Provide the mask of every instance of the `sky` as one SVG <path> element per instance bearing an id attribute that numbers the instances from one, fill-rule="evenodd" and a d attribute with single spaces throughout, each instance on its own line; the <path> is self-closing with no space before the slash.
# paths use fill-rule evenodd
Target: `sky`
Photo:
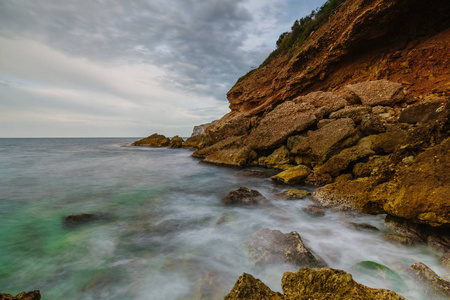
<path id="1" fill-rule="evenodd" d="M 190 136 L 194 125 L 206 123 L 219 118 L 229 112 L 226 94 L 239 77 L 261 64 L 274 48 L 280 34 L 289 30 L 293 22 L 321 6 L 326 0 L 90 0 L 0 0 L 0 137 L 144 137 L 156 132 L 169 136 Z"/>

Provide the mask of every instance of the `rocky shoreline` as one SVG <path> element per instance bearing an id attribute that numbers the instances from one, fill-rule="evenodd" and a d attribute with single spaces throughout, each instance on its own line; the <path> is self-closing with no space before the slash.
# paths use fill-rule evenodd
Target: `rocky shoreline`
<path id="1" fill-rule="evenodd" d="M 321 215 L 325 209 L 342 210 L 357 210 L 366 214 L 387 214 L 385 225 L 395 233 L 385 235 L 386 241 L 406 245 L 427 245 L 441 255 L 441 265 L 449 270 L 450 230 L 450 63 L 450 2 L 438 0 L 425 4 L 421 1 L 357 0 L 344 1 L 327 21 L 309 35 L 303 43 L 285 54 L 264 63 L 257 69 L 242 77 L 228 93 L 231 112 L 208 126 L 204 126 L 194 135 L 182 143 L 180 147 L 196 149 L 192 156 L 202 158 L 204 162 L 235 167 L 262 167 L 279 170 L 272 178 L 276 182 L 287 185 L 305 184 L 317 187 L 311 198 L 318 204 L 308 208 L 311 214 Z M 226 299 L 331 299 L 336 297 L 374 299 L 404 299 L 392 292 L 370 289 L 357 284 L 346 272 L 330 269 L 301 269 L 297 274 L 287 273 L 283 276 L 283 294 L 273 292 L 260 281 L 247 274 L 240 277 Z M 292 232 L 285 234 L 267 229 L 258 239 L 258 248 L 278 263 L 287 263 L 292 255 L 291 249 L 303 249 L 300 234 Z M 422 263 L 411 265 L 411 273 L 443 297 L 449 297 L 449 280 L 440 277 Z M 256 205 L 261 200 L 256 192 L 242 188 L 231 196 L 233 205 Z M 158 146 L 158 142 L 148 143 L 153 139 L 162 139 L 155 135 L 134 144 Z M 370 262 L 365 265 L 387 273 L 386 267 Z M 259 261 L 266 261 L 250 248 L 249 257 L 255 254 Z M 301 266 L 319 267 L 324 265 L 309 265 L 309 261 L 297 264 Z M 318 278 L 316 287 L 310 278 Z M 293 283 L 298 289 L 286 288 Z M 294 245 L 286 246 L 287 241 L 292 241 Z M 168 145 L 172 142 L 166 139 L 164 143 Z M 368 226 L 364 230 L 374 230 Z"/>

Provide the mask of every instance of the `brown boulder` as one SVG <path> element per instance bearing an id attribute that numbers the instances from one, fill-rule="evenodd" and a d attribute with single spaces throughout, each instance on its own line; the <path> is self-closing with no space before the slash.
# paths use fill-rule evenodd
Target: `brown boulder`
<path id="1" fill-rule="evenodd" d="M 360 127 L 361 132 L 365 135 L 371 135 L 385 132 L 386 128 L 380 116 L 371 114 L 367 114 L 367 115 L 362 116 Z"/>
<path id="2" fill-rule="evenodd" d="M 357 163 L 355 164 L 352 171 L 353 174 L 355 178 L 362 177 L 366 177 L 377 174 L 379 167 L 389 159 L 389 156 L 383 156 L 375 155 L 370 157 L 369 157 L 368 161 L 364 163 L 365 162 Z"/>
<path id="3" fill-rule="evenodd" d="M 274 292 L 266 285 L 259 279 L 255 279 L 251 274 L 243 273 L 237 280 L 229 294 L 225 296 L 224 300 L 260 300 L 264 299 L 271 300 L 283 300 L 284 298 L 280 293 Z"/>
<path id="4" fill-rule="evenodd" d="M 384 154 L 388 154 L 396 151 L 399 147 L 403 145 L 409 135 L 405 131 L 401 130 L 395 130 L 397 131 L 392 131 L 379 134 L 371 137 L 372 144 L 371 148 L 378 153 Z"/>
<path id="5" fill-rule="evenodd" d="M 40 300 L 41 298 L 40 291 L 38 290 L 33 290 L 35 291 L 27 292 L 22 292 L 13 297 L 13 295 L 0 293 L 0 299 L 3 300 Z"/>
<path id="6" fill-rule="evenodd" d="M 300 132 L 306 129 L 317 121 L 317 118 L 314 112 L 315 107 L 311 105 L 297 104 L 292 101 L 286 101 L 265 115 L 265 116 L 257 127 L 253 129 L 247 139 L 246 144 L 252 146 L 255 150 L 275 148 L 279 146 L 291 135 L 297 132 Z"/>
<path id="7" fill-rule="evenodd" d="M 136 141 L 131 145 L 134 146 L 140 146 L 159 147 L 165 147 L 169 145 L 170 143 L 170 139 L 165 137 L 166 136 L 162 135 L 156 133 L 146 138 L 144 138 L 138 141 Z"/>
<path id="8" fill-rule="evenodd" d="M 295 184 L 303 182 L 307 176 L 311 173 L 311 169 L 303 165 L 299 165 L 288 169 L 272 177 L 273 180 L 287 184 Z"/>
<path id="9" fill-rule="evenodd" d="M 294 231 L 284 234 L 281 231 L 265 228 L 260 230 L 251 236 L 245 246 L 249 253 L 250 258 L 253 264 L 257 265 L 272 264 L 283 264 L 285 263 L 313 267 L 323 266 L 323 262 L 319 261 L 304 244 L 299 234 Z"/>
<path id="10" fill-rule="evenodd" d="M 329 174 L 334 177 L 338 176 L 341 172 L 349 167 L 353 163 L 357 162 L 357 161 L 369 156 L 375 154 L 375 152 L 369 148 L 359 145 L 350 148 L 346 148 L 339 153 L 329 159 L 317 172 L 320 173 L 325 173 Z"/>
<path id="11" fill-rule="evenodd" d="M 346 86 L 344 90 L 357 96 L 361 101 L 363 105 L 368 106 L 375 106 L 380 105 L 391 106 L 395 104 L 404 100 L 405 96 L 401 83 L 397 83 L 386 80 L 378 80 L 376 81 L 368 81 Z"/>
<path id="12" fill-rule="evenodd" d="M 296 273 L 285 272 L 282 279 L 282 287 L 285 299 L 370 299 L 377 300 L 382 299 L 386 300 L 390 299 L 401 300 L 406 299 L 392 291 L 381 289 L 370 288 L 354 281 L 351 274 L 345 272 L 345 271 L 327 268 L 314 269 L 302 268 Z"/>
<path id="13" fill-rule="evenodd" d="M 305 212 L 314 217 L 324 216 L 325 215 L 325 211 L 323 209 L 316 205 L 308 205 L 304 210 Z"/>
<path id="14" fill-rule="evenodd" d="M 170 148 L 181 148 L 183 143 L 183 139 L 177 135 L 178 136 L 174 136 L 170 141 L 170 144 L 167 146 Z"/>
<path id="15" fill-rule="evenodd" d="M 256 190 L 252 190 L 245 187 L 240 187 L 239 189 L 228 193 L 222 200 L 223 203 L 229 205 L 257 205 L 261 202 L 263 201 L 267 201 L 267 200 L 261 193 Z"/>
<path id="16" fill-rule="evenodd" d="M 330 112 L 334 112 L 347 105 L 347 101 L 341 96 L 337 94 L 330 92 L 316 91 L 318 92 L 313 92 L 308 94 L 304 96 L 297 97 L 294 101 L 298 103 L 307 103 L 312 105 L 317 108 L 323 108 L 323 107 L 327 108 Z"/>
<path id="17" fill-rule="evenodd" d="M 290 152 L 294 154 L 309 154 L 313 156 L 319 164 L 325 161 L 331 156 L 341 149 L 354 143 L 358 138 L 356 135 L 355 123 L 350 119 L 344 118 L 342 119 L 338 119 L 315 131 L 309 131 L 307 139 L 302 143 L 299 144 Z"/>
<path id="18" fill-rule="evenodd" d="M 242 167 L 247 165 L 255 159 L 258 155 L 251 148 L 247 147 L 238 148 L 233 146 L 232 148 L 228 148 L 219 150 L 208 155 L 203 161 L 203 162 L 207 163 L 218 164 L 236 167 Z"/>
<path id="19" fill-rule="evenodd" d="M 205 135 L 206 134 L 198 134 L 200 135 L 196 135 L 189 138 L 182 144 L 182 148 L 194 149 L 203 148 L 206 143 L 207 139 Z"/>
<path id="20" fill-rule="evenodd" d="M 364 115 L 370 113 L 372 109 L 370 107 L 360 106 L 346 106 L 346 107 L 330 114 L 329 118 L 332 119 L 348 118 L 352 119 L 355 123 L 359 123 Z"/>

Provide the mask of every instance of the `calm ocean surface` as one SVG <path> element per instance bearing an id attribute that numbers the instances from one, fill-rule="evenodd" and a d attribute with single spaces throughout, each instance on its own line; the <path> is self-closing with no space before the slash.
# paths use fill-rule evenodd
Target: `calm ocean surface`
<path id="1" fill-rule="evenodd" d="M 236 279 L 245 271 L 259 278 L 274 290 L 281 291 L 280 282 L 283 272 L 298 270 L 279 267 L 256 268 L 252 265 L 242 246 L 248 235 L 266 227 L 284 232 L 298 231 L 306 245 L 325 260 L 329 266 L 351 272 L 357 281 L 373 287 L 393 289 L 409 299 L 429 299 L 414 282 L 407 277 L 406 270 L 413 263 L 422 261 L 442 276 L 443 272 L 438 263 L 439 256 L 424 246 L 404 247 L 387 243 L 381 236 L 389 231 L 383 225 L 384 216 L 365 216 L 361 214 L 327 211 L 325 217 L 313 218 L 303 211 L 312 201 L 275 201 L 273 195 L 289 188 L 272 183 L 270 179 L 246 178 L 239 175 L 240 170 L 223 168 L 202 164 L 190 155 L 192 151 L 183 149 L 139 148 L 127 146 L 136 139 L 0 139 L 0 292 L 14 294 L 39 288 L 43 299 L 198 299 L 222 299 L 231 289 Z M 220 201 L 226 193 L 242 186 L 258 190 L 271 201 L 256 207 L 248 208 L 223 206 Z M 384 278 L 376 273 L 355 271 L 353 267 L 356 263 L 368 260 L 386 265 L 402 277 L 401 283 Z M 73 228 L 64 227 L 62 220 L 66 215 L 94 212 L 103 216 L 101 220 Z M 378 227 L 380 232 L 359 231 L 349 226 L 348 222 L 365 223 Z M 220 225 L 215 224 L 225 214 L 227 221 Z"/>

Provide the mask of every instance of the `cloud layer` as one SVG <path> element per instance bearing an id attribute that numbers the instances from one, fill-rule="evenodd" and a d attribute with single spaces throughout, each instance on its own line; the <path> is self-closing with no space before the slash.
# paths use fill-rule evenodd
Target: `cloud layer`
<path id="1" fill-rule="evenodd" d="M 251 66 L 258 66 L 272 50 L 279 33 L 288 30 L 293 21 L 308 13 L 323 1 L 214 0 L 209 1 L 189 0 L 152 0 L 142 1 L 96 0 L 58 0 L 6 0 L 0 2 L 0 136 L 143 136 L 157 131 L 169 135 L 189 135 L 193 125 L 220 117 L 227 112 L 226 93 L 238 78 L 247 72 Z"/>

